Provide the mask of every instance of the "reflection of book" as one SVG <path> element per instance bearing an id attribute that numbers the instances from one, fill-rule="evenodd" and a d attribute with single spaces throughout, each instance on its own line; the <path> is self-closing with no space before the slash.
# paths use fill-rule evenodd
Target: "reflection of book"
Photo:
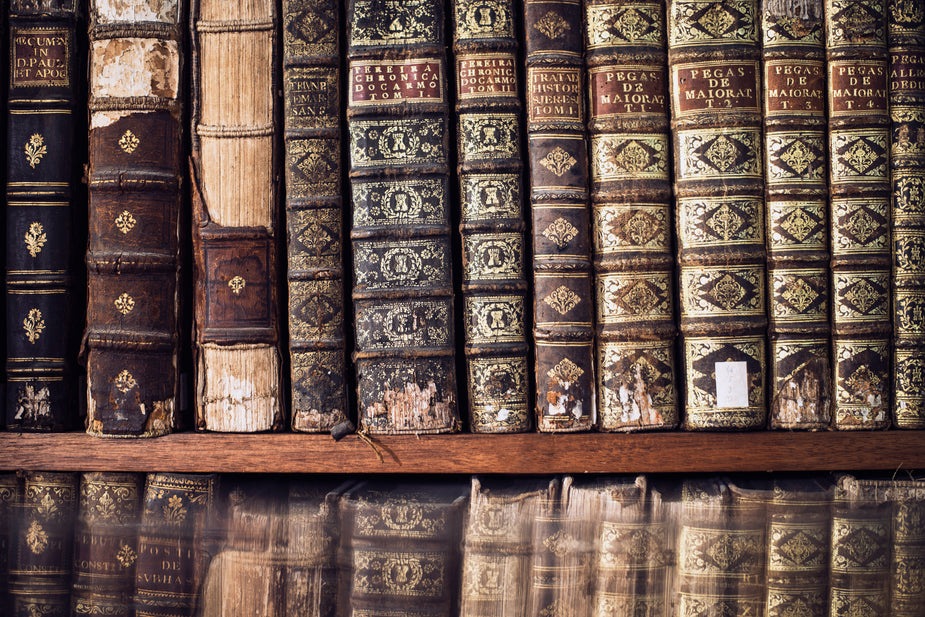
<path id="1" fill-rule="evenodd" d="M 10 553 L 11 541 L 19 512 L 18 506 L 21 500 L 21 485 L 16 473 L 2 473 L 0 477 L 0 580 L 9 581 Z M 8 585 L 0 585 L 0 614 L 10 614 L 10 599 Z"/>
<path id="2" fill-rule="evenodd" d="M 910 617 L 921 614 L 925 605 L 925 588 L 922 584 L 922 569 L 925 564 L 925 480 L 890 480 L 889 491 L 892 504 L 892 530 L 890 576 L 890 614 L 894 617 Z"/>

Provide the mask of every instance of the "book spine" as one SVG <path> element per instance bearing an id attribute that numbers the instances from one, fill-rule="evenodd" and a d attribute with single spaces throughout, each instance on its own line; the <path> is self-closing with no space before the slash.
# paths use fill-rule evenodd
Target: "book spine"
<path id="1" fill-rule="evenodd" d="M 527 317 L 523 199 L 522 123 L 514 1 L 499 0 L 488 3 L 478 0 L 454 0 L 458 171 L 461 203 L 462 289 L 470 431 L 481 433 L 526 432 L 533 425 L 528 403 Z"/>
<path id="2" fill-rule="evenodd" d="M 925 482 L 918 480 L 898 481 L 894 479 L 891 483 L 892 503 L 892 529 L 890 575 L 890 615 L 894 617 L 911 617 L 921 614 L 925 601 L 925 588 L 921 583 L 921 573 L 925 563 Z"/>
<path id="3" fill-rule="evenodd" d="M 196 370 L 195 403 L 196 429 L 229 432 L 254 432 L 281 429 L 284 422 L 277 308 L 278 175 L 276 150 L 277 78 L 277 8 L 273 0 L 247 1 L 198 0 L 191 11 L 193 99 L 192 122 L 193 188 L 193 249 L 195 276 L 194 350 Z"/>
<path id="4" fill-rule="evenodd" d="M 675 185 L 679 275 L 680 317 L 686 394 L 684 427 L 689 430 L 744 430 L 764 427 L 766 418 L 765 336 L 767 323 L 762 142 L 761 85 L 758 8 L 756 0 L 726 0 L 717 3 L 698 0 L 672 0 L 668 10 L 668 56 L 675 166 Z"/>
<path id="5" fill-rule="evenodd" d="M 831 425 L 831 386 L 827 203 L 828 199 L 825 101 L 826 89 L 823 0 L 792 4 L 774 0 L 764 0 L 762 13 L 767 245 L 770 385 L 769 424 L 772 429 L 822 430 Z"/>
<path id="6" fill-rule="evenodd" d="M 572 432 L 589 430 L 597 426 L 593 348 L 593 314 L 587 140 L 584 105 L 582 14 L 580 0 L 525 0 L 524 5 L 526 72 L 527 137 L 531 190 L 530 199 L 533 234 L 534 340 L 536 387 L 536 428 L 542 432 Z"/>
<path id="7" fill-rule="evenodd" d="M 19 477 L 15 472 L 0 474 L 0 580 L 7 582 L 0 586 L 0 614 L 11 615 L 11 609 L 9 588 L 12 541 L 15 537 L 15 530 L 21 510 L 22 494 L 22 484 Z"/>
<path id="8" fill-rule="evenodd" d="M 183 39 L 179 25 L 185 5 L 177 0 L 141 1 L 95 0 L 91 8 L 90 48 L 89 225 L 87 326 L 83 341 L 87 370 L 88 432 L 95 435 L 148 437 L 166 434 L 175 428 L 178 405 L 178 257 L 182 130 L 180 124 Z"/>
<path id="9" fill-rule="evenodd" d="M 889 104 L 892 124 L 891 155 L 891 179 L 892 217 L 894 337 L 893 364 L 893 421 L 896 428 L 925 429 L 925 386 L 917 376 L 925 367 L 925 263 L 919 256 L 925 248 L 925 208 L 921 195 L 925 182 L 925 13 L 915 0 L 888 0 Z"/>
<path id="10" fill-rule="evenodd" d="M 9 430 L 51 431 L 68 429 L 74 424 L 76 334 L 70 326 L 80 322 L 81 314 L 66 298 L 73 292 L 75 200 L 75 130 L 79 122 L 74 114 L 79 88 L 77 25 L 81 13 L 76 1 L 39 3 L 13 0 L 9 7 L 9 96 L 6 169 L 6 264 L 7 390 L 5 423 Z"/>
<path id="11" fill-rule="evenodd" d="M 344 329 L 343 211 L 340 40 L 341 8 L 336 1 L 283 0 L 283 78 L 286 210 L 288 238 L 289 338 L 291 376 L 291 425 L 293 430 L 303 432 L 325 432 L 347 420 L 346 367 Z"/>
<path id="12" fill-rule="evenodd" d="M 675 368 L 674 276 L 671 226 L 670 142 L 668 118 L 664 3 L 656 0 L 593 0 L 585 3 L 586 47 L 589 96 L 590 169 L 596 302 L 598 401 L 601 431 L 626 431 L 676 428 L 679 422 Z"/>
<path id="13" fill-rule="evenodd" d="M 411 0 L 403 1 L 353 0 L 348 3 L 348 60 L 349 64 L 347 116 L 353 213 L 352 239 L 354 260 L 355 361 L 357 376 L 359 430 L 379 434 L 455 432 L 460 427 L 455 372 L 454 303 L 451 262 L 447 70 L 444 40 L 444 3 L 438 0 Z"/>
<path id="14" fill-rule="evenodd" d="M 826 49 L 828 65 L 828 113 L 830 165 L 830 223 L 834 409 L 834 428 L 845 430 L 886 428 L 890 422 L 890 281 L 891 269 L 889 157 L 890 127 L 887 90 L 887 32 L 885 0 L 826 0 Z"/>

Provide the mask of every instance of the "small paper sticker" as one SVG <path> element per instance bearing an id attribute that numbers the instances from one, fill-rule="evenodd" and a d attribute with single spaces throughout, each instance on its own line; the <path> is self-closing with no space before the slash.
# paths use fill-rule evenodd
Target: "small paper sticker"
<path id="1" fill-rule="evenodd" d="M 717 408 L 743 408 L 749 406 L 748 391 L 748 378 L 747 363 L 742 361 L 715 363 L 716 403 Z"/>

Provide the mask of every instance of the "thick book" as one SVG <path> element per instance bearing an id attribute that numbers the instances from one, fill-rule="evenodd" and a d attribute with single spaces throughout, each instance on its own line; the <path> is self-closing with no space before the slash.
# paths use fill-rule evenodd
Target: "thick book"
<path id="1" fill-rule="evenodd" d="M 450 223 L 450 183 L 449 112 L 443 0 L 353 0 L 348 3 L 347 43 L 348 79 L 347 116 L 352 204 L 353 290 L 358 417 L 359 431 L 379 434 L 456 432 L 460 425 L 455 370 L 455 321 Z"/>
<path id="2" fill-rule="evenodd" d="M 458 175 L 461 206 L 462 298 L 470 431 L 481 433 L 526 432 L 533 424 L 528 402 L 527 313 L 524 237 L 522 131 L 523 124 L 517 38 L 515 32 L 517 17 L 513 0 L 453 0 Z"/>
<path id="3" fill-rule="evenodd" d="M 277 96 L 277 7 L 273 0 L 252 1 L 195 0 L 190 17 L 192 48 L 192 142 L 194 297 L 194 353 L 195 375 L 194 402 L 197 429 L 228 432 L 256 432 L 283 428 L 284 415 L 277 298 L 279 218 Z"/>
<path id="4" fill-rule="evenodd" d="M 911 617 L 921 615 L 925 607 L 925 587 L 922 583 L 922 573 L 925 566 L 925 481 L 911 477 L 906 479 L 893 479 L 889 481 L 889 491 L 892 504 L 892 525 L 890 571 L 890 615 L 894 617 Z"/>
<path id="5" fill-rule="evenodd" d="M 335 1 L 285 0 L 282 7 L 284 138 L 289 310 L 288 319 L 291 385 L 291 426 L 294 431 L 315 432 L 329 431 L 348 417 L 344 320 L 343 213 L 341 83 L 340 52 L 341 4 Z"/>
<path id="6" fill-rule="evenodd" d="M 179 414 L 178 347 L 179 212 L 181 199 L 182 95 L 183 34 L 180 26 L 185 6 L 181 0 L 95 0 L 91 7 L 89 87 L 89 247 L 86 257 L 88 280 L 87 324 L 81 349 L 87 368 L 87 432 L 97 436 L 150 437 L 173 432 Z"/>
<path id="7" fill-rule="evenodd" d="M 82 321 L 82 311 L 67 298 L 72 295 L 77 257 L 74 249 L 83 250 L 82 242 L 75 242 L 76 186 L 82 156 L 75 156 L 76 129 L 86 127 L 75 110 L 83 81 L 78 60 L 77 27 L 83 12 L 76 0 L 47 0 L 40 2 L 13 0 L 9 7 L 9 46 L 8 113 L 6 169 L 6 373 L 7 389 L 5 426 L 11 430 L 64 430 L 73 426 L 77 417 L 73 400 L 77 395 L 75 375 L 76 344 L 81 333 L 74 327 Z"/>
<path id="8" fill-rule="evenodd" d="M 11 542 L 14 536 L 14 530 L 21 511 L 20 505 L 21 501 L 22 484 L 18 475 L 14 472 L 0 473 L 0 580 L 9 581 L 10 554 Z M 7 615 L 11 614 L 9 587 L 8 583 L 0 585 L 0 613 Z"/>
<path id="9" fill-rule="evenodd" d="M 525 0 L 524 8 L 527 126 L 531 214 L 533 234 L 534 347 L 536 397 L 535 401 L 536 429 L 542 432 L 573 432 L 590 430 L 597 425 L 594 360 L 593 307 L 587 141 L 583 64 L 582 12 L 580 0 Z"/>
<path id="10" fill-rule="evenodd" d="M 832 376 L 830 357 L 829 266 L 827 210 L 826 81 L 823 0 L 814 0 L 798 4 L 772 0 L 763 0 L 761 13 L 763 40 L 764 165 L 766 178 L 766 207 L 769 337 L 769 426 L 773 429 L 800 430 L 823 430 L 831 426 Z"/>
<path id="11" fill-rule="evenodd" d="M 888 108 L 886 0 L 826 0 L 826 49 L 828 65 L 828 97 L 831 282 L 832 311 L 833 419 L 835 429 L 848 430 L 887 428 L 890 423 L 891 278 L 890 207 L 890 120 Z"/>
<path id="12" fill-rule="evenodd" d="M 757 0 L 726 0 L 714 3 L 697 0 L 673 0 L 668 7 L 668 57 L 674 154 L 675 194 L 678 248 L 681 347 L 685 380 L 684 427 L 688 430 L 747 430 L 766 426 L 766 277 L 764 173 L 762 168 L 761 57 Z"/>
<path id="13" fill-rule="evenodd" d="M 596 304 L 597 389 L 601 431 L 669 430 L 679 425 L 678 390 L 675 373 L 675 340 L 677 332 L 674 317 L 675 292 L 672 242 L 671 164 L 667 90 L 665 8 L 661 1 L 595 0 L 584 3 L 589 101 L 590 176 Z"/>

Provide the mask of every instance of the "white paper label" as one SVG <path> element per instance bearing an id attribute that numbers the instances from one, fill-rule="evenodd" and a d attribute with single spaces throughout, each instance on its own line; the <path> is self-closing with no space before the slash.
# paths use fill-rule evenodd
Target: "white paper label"
<path id="1" fill-rule="evenodd" d="M 748 378 L 747 363 L 742 361 L 715 363 L 716 404 L 717 408 L 743 408 L 749 406 L 748 393 Z"/>

